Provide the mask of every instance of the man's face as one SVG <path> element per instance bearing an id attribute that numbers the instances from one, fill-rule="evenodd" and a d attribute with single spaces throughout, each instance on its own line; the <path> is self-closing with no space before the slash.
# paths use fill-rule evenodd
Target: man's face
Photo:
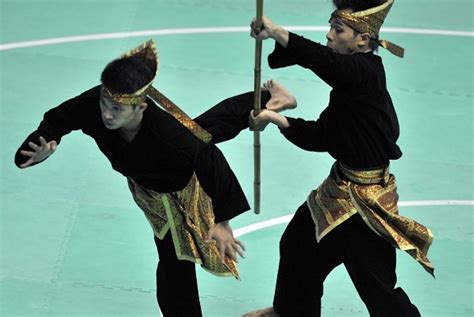
<path id="1" fill-rule="evenodd" d="M 330 29 L 326 36 L 327 40 L 327 47 L 338 53 L 343 54 L 352 54 L 359 51 L 358 44 L 360 41 L 360 35 L 351 28 L 342 22 L 338 19 L 330 19 Z"/>
<path id="2" fill-rule="evenodd" d="M 137 120 L 138 107 L 134 106 L 124 105 L 119 104 L 108 98 L 101 95 L 100 100 L 100 106 L 102 117 L 103 122 L 106 128 L 113 130 L 125 127 L 125 128 L 129 128 Z"/>

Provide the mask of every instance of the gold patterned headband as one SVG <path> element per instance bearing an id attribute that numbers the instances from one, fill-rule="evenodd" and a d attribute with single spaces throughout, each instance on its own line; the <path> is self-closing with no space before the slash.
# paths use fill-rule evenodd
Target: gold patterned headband
<path id="1" fill-rule="evenodd" d="M 337 10 L 332 13 L 331 19 L 338 19 L 355 30 L 360 33 L 368 33 L 373 40 L 377 38 L 381 27 L 395 0 L 387 0 L 386 2 L 378 6 L 361 11 L 356 12 L 352 12 L 349 10 Z M 385 40 L 378 40 L 380 46 L 388 50 L 393 54 L 399 57 L 403 58 L 404 52 L 403 48 Z"/>
<path id="2" fill-rule="evenodd" d="M 113 101 L 122 105 L 137 105 L 144 102 L 146 99 L 147 93 L 158 73 L 159 59 L 156 43 L 151 39 L 144 43 L 120 56 L 120 58 L 132 57 L 132 56 L 141 58 L 146 65 L 149 66 L 154 74 L 153 79 L 148 83 L 134 92 L 129 94 L 121 93 L 112 93 L 104 86 L 102 86 L 102 94 L 106 97 L 113 100 Z"/>

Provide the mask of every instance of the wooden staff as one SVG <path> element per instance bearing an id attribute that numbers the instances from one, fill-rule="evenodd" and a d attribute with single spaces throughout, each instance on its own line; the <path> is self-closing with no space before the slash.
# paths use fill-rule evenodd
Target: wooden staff
<path id="1" fill-rule="evenodd" d="M 254 131 L 254 210 L 255 214 L 260 214 L 260 178 L 261 164 L 260 131 Z M 262 40 L 256 40 L 255 53 L 254 82 L 254 114 L 257 115 L 261 112 L 261 62 Z M 262 28 L 263 0 L 256 0 L 256 12 L 257 10 L 256 21 L 257 27 Z"/>

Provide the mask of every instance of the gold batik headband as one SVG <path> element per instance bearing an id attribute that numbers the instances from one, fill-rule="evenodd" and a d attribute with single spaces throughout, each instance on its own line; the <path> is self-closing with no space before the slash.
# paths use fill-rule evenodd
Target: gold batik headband
<path id="1" fill-rule="evenodd" d="M 144 43 L 120 56 L 120 58 L 133 57 L 131 56 L 142 58 L 144 63 L 151 69 L 154 74 L 153 79 L 148 83 L 134 92 L 129 94 L 121 93 L 112 93 L 104 86 L 102 86 L 102 93 L 105 97 L 109 98 L 118 103 L 122 105 L 137 105 L 143 103 L 146 99 L 147 93 L 153 82 L 158 72 L 159 58 L 157 50 L 156 43 L 151 39 Z"/>
<path id="2" fill-rule="evenodd" d="M 339 19 L 344 23 L 360 33 L 368 33 L 372 39 L 376 39 L 383 23 L 395 0 L 387 0 L 386 2 L 378 6 L 365 10 L 356 12 L 352 12 L 349 10 L 337 10 L 332 13 L 331 19 Z M 404 52 L 403 48 L 385 40 L 378 40 L 380 46 L 388 50 L 393 54 L 399 57 L 403 58 Z"/>

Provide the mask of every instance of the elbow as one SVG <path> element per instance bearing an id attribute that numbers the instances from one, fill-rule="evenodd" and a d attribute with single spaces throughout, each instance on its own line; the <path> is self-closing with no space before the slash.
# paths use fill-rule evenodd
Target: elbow
<path id="1" fill-rule="evenodd" d="M 274 53 L 272 53 L 268 56 L 267 60 L 269 67 L 272 69 L 282 68 L 286 66 L 289 66 L 289 63 L 287 63 L 283 62 L 282 57 L 278 57 L 278 54 Z"/>
<path id="2" fill-rule="evenodd" d="M 327 152 L 327 148 L 326 148 L 322 146 L 316 146 L 313 144 L 298 144 L 297 146 L 302 149 L 306 151 L 315 152 Z"/>

